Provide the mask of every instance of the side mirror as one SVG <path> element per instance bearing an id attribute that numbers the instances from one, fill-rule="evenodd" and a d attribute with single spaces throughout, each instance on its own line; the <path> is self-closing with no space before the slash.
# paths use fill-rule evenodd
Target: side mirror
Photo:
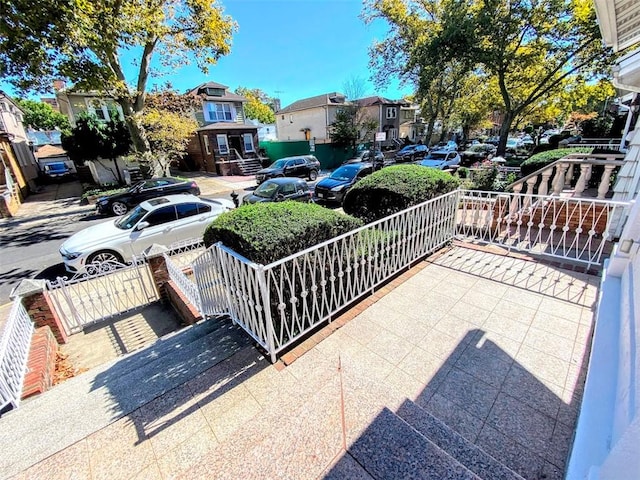
<path id="1" fill-rule="evenodd" d="M 143 221 L 142 221 L 138 223 L 135 228 L 136 231 L 140 231 L 150 226 L 149 222 Z"/>

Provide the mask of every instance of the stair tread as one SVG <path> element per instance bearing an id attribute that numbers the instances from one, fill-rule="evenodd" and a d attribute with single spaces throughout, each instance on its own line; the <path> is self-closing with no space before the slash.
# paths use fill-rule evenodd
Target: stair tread
<path id="1" fill-rule="evenodd" d="M 398 416 L 456 460 L 481 478 L 489 479 L 516 480 L 523 480 L 523 478 L 480 448 L 460 435 L 434 416 L 411 401 L 407 399 L 397 411 Z"/>
<path id="2" fill-rule="evenodd" d="M 381 412 L 353 444 L 348 450 L 354 459 L 367 470 L 369 474 L 377 480 L 394 479 L 432 479 L 445 480 L 478 479 L 479 477 L 418 432 L 397 415 L 385 408 Z"/>

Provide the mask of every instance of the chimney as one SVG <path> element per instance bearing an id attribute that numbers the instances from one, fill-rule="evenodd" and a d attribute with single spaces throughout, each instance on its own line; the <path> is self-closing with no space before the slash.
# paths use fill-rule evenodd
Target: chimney
<path id="1" fill-rule="evenodd" d="M 62 79 L 57 79 L 53 81 L 53 88 L 55 92 L 57 92 L 65 89 L 65 81 Z"/>
<path id="2" fill-rule="evenodd" d="M 273 99 L 274 111 L 277 112 L 281 109 L 281 101 L 279 98 L 275 98 Z"/>

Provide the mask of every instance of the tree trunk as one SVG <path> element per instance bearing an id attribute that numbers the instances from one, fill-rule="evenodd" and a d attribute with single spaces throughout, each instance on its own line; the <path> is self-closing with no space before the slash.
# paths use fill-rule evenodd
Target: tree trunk
<path id="1" fill-rule="evenodd" d="M 119 98 L 117 100 L 123 111 L 124 115 L 124 119 L 130 133 L 134 150 L 139 153 L 143 153 L 149 151 L 150 149 L 144 130 L 140 124 L 137 116 L 139 112 L 134 111 L 132 102 L 127 98 Z"/>
<path id="2" fill-rule="evenodd" d="M 513 111 L 507 111 L 501 126 L 499 143 L 497 149 L 496 155 L 504 157 L 506 150 L 506 144 L 508 139 L 508 135 L 511 128 L 511 125 L 514 119 L 515 115 Z"/>
<path id="3" fill-rule="evenodd" d="M 431 142 L 431 136 L 432 138 L 436 117 L 431 116 L 433 117 L 430 117 L 427 125 L 427 129 L 425 135 L 425 145 L 430 146 Z"/>

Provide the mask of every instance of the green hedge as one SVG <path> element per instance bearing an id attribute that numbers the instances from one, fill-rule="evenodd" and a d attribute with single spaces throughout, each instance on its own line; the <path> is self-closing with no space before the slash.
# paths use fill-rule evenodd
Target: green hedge
<path id="1" fill-rule="evenodd" d="M 318 205 L 288 201 L 284 202 L 246 205 L 221 215 L 206 228 L 204 235 L 204 241 L 207 246 L 220 242 L 253 262 L 267 264 L 288 256 L 352 230 L 362 225 L 361 221 L 350 216 L 341 214 Z"/>
<path id="2" fill-rule="evenodd" d="M 415 165 L 399 165 L 387 167 L 378 171 L 361 180 L 348 191 L 343 204 L 344 211 L 369 223 L 458 188 L 460 180 L 449 173 L 436 169 Z"/>
<path id="3" fill-rule="evenodd" d="M 570 148 L 565 148 L 546 151 L 535 154 L 526 160 L 520 165 L 521 171 L 521 175 L 525 176 L 570 154 L 575 153 L 591 153 L 592 148 L 586 147 L 574 147 Z"/>

